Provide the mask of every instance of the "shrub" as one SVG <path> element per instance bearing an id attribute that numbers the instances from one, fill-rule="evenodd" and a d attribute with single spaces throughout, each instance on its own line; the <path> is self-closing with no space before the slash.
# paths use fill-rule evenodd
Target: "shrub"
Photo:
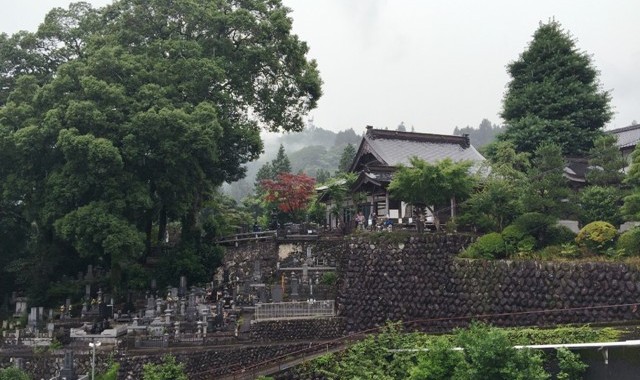
<path id="1" fill-rule="evenodd" d="M 612 187 L 590 186 L 582 190 L 579 197 L 580 211 L 580 222 L 586 224 L 595 221 L 606 221 L 616 226 L 623 222 L 620 210 L 621 192 L 618 188 Z"/>
<path id="2" fill-rule="evenodd" d="M 572 230 L 565 226 L 561 225 L 557 225 L 555 226 L 549 227 L 547 234 L 547 244 L 558 245 L 567 243 L 574 242 L 576 235 Z"/>
<path id="3" fill-rule="evenodd" d="M 184 372 L 184 364 L 180 363 L 177 363 L 175 357 L 170 355 L 163 356 L 163 364 L 157 364 L 149 363 L 143 365 L 143 380 L 189 380 Z"/>
<path id="4" fill-rule="evenodd" d="M 607 222 L 599 221 L 590 223 L 583 227 L 575 238 L 576 243 L 582 248 L 587 250 L 588 252 L 593 253 L 602 252 L 613 245 L 614 240 L 617 234 L 617 232 L 614 226 Z"/>
<path id="5" fill-rule="evenodd" d="M 320 284 L 332 286 L 337 282 L 337 276 L 336 272 L 331 271 L 329 272 L 324 272 L 320 280 Z"/>
<path id="6" fill-rule="evenodd" d="M 509 256 L 522 250 L 527 251 L 531 250 L 535 244 L 535 239 L 531 236 L 526 233 L 520 226 L 514 225 L 510 225 L 503 229 L 501 234 L 505 244 L 506 254 Z"/>
<path id="7" fill-rule="evenodd" d="M 527 234 L 533 236 L 536 241 L 536 248 L 540 248 L 548 244 L 548 233 L 550 229 L 556 221 L 554 217 L 540 213 L 532 212 L 530 213 L 526 213 L 517 218 L 512 224 L 518 227 Z"/>
<path id="8" fill-rule="evenodd" d="M 625 255 L 630 256 L 636 256 L 640 255 L 640 228 L 634 228 L 625 232 L 619 237 L 617 242 L 616 247 L 618 251 L 622 251 Z"/>
<path id="9" fill-rule="evenodd" d="M 481 237 L 469 247 L 470 254 L 474 257 L 489 258 L 502 258 L 506 256 L 505 242 L 501 234 L 493 232 L 485 235 Z"/>
<path id="10" fill-rule="evenodd" d="M 119 363 L 113 363 L 109 368 L 104 374 L 98 375 L 97 374 L 96 379 L 101 380 L 117 380 L 117 376 L 120 365 Z"/>
<path id="11" fill-rule="evenodd" d="M 559 348 L 557 351 L 558 366 L 560 370 L 557 376 L 557 380 L 578 380 L 583 379 L 583 374 L 589 366 L 583 362 L 578 354 L 572 352 L 566 348 Z"/>
<path id="12" fill-rule="evenodd" d="M 17 368 L 13 367 L 9 368 L 3 369 L 0 369 L 0 380 L 30 380 L 30 377 L 23 371 Z"/>

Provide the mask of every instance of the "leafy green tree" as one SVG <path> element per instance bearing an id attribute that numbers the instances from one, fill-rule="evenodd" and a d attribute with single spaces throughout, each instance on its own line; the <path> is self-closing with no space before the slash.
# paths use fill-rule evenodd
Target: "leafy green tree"
<path id="1" fill-rule="evenodd" d="M 327 187 L 324 191 L 326 197 L 332 200 L 332 205 L 329 211 L 332 217 L 338 221 L 338 225 L 346 226 L 345 214 L 349 215 L 353 215 L 355 211 L 354 205 L 358 204 L 362 201 L 364 196 L 359 193 L 354 193 L 350 191 L 357 178 L 357 173 L 340 173 L 337 176 L 330 178 L 328 182 L 323 185 Z"/>
<path id="2" fill-rule="evenodd" d="M 521 200 L 523 207 L 526 212 L 538 212 L 547 215 L 553 216 L 557 218 L 561 216 L 567 211 L 568 205 L 567 201 L 570 194 L 567 181 L 563 175 L 563 171 L 565 166 L 560 146 L 552 144 L 543 144 L 535 150 L 531 168 L 526 172 L 527 184 L 524 186 Z"/>
<path id="3" fill-rule="evenodd" d="M 558 360 L 558 367 L 561 369 L 557 376 L 557 380 L 578 380 L 583 379 L 583 374 L 589 366 L 580 359 L 580 355 L 572 352 L 566 348 L 562 347 L 557 349 L 556 355 Z"/>
<path id="4" fill-rule="evenodd" d="M 459 201 L 469 196 L 473 187 L 474 181 L 469 172 L 471 162 L 463 161 L 457 162 L 447 159 L 432 164 L 413 156 L 410 160 L 411 166 L 399 166 L 388 188 L 391 196 L 396 199 L 410 203 L 416 208 L 418 215 L 418 230 L 422 232 L 423 228 L 420 218 L 425 209 L 432 213 L 437 230 L 441 224 L 437 212 L 440 207 L 449 205 L 450 199 L 454 198 Z"/>
<path id="5" fill-rule="evenodd" d="M 338 170 L 338 172 L 342 172 L 344 173 L 348 172 L 356 154 L 355 147 L 351 144 L 347 144 L 342 153 L 340 159 Z"/>
<path id="6" fill-rule="evenodd" d="M 491 164 L 491 168 L 492 172 L 495 171 L 502 176 L 514 180 L 519 180 L 524 178 L 523 173 L 530 169 L 531 165 L 531 154 L 527 152 L 516 152 L 515 147 L 511 142 L 497 141 L 487 146 L 485 153 Z"/>
<path id="7" fill-rule="evenodd" d="M 526 380 L 545 379 L 549 378 L 543 367 L 543 359 L 541 353 L 528 350 L 516 350 L 504 332 L 475 322 L 468 329 L 460 330 L 456 335 L 456 344 L 463 349 L 464 361 L 456 369 L 453 379 L 478 380 L 490 379 L 495 380 Z"/>
<path id="8" fill-rule="evenodd" d="M 143 366 L 143 380 L 188 380 L 188 378 L 184 371 L 184 364 L 176 362 L 176 358 L 170 354 L 163 357 L 163 364 L 156 364 L 148 363 Z"/>
<path id="9" fill-rule="evenodd" d="M 631 193 L 623 199 L 624 203 L 621 211 L 628 220 L 640 220 L 640 146 L 637 145 L 631 156 L 632 162 L 625 180 L 623 182 L 631 188 Z"/>
<path id="10" fill-rule="evenodd" d="M 589 186 L 582 190 L 579 195 L 579 205 L 580 211 L 579 215 L 581 224 L 584 225 L 594 221 L 606 221 L 618 227 L 623 221 L 621 212 L 621 194 L 620 190 L 614 187 L 606 186 Z"/>
<path id="11" fill-rule="evenodd" d="M 451 341 L 447 339 L 435 339 L 429 346 L 427 352 L 418 355 L 417 364 L 409 370 L 410 380 L 439 380 L 452 379 L 455 374 L 457 368 L 464 359 L 462 351 L 455 350 Z"/>
<path id="12" fill-rule="evenodd" d="M 197 216 L 219 185 L 242 178 L 245 171 L 243 164 L 257 158 L 262 149 L 260 129 L 298 131 L 303 128 L 302 116 L 315 106 L 322 90 L 315 62 L 306 59 L 307 45 L 291 33 L 291 19 L 281 1 L 240 1 L 214 2 L 202 0 L 119 0 L 95 11 L 85 4 L 51 11 L 37 33 L 0 38 L 0 76 L 3 82 L 0 97 L 0 140 L 4 150 L 0 164 L 0 204 L 15 205 L 25 225 L 31 226 L 29 253 L 12 267 L 29 268 L 21 281 L 42 294 L 51 275 L 72 274 L 101 258 L 112 270 L 112 282 L 117 283 L 119 269 L 152 253 L 152 243 L 162 241 L 169 223 L 180 223 L 184 258 L 200 255 L 202 232 Z"/>
<path id="13" fill-rule="evenodd" d="M 613 186 L 619 188 L 624 180 L 624 168 L 628 165 L 616 144 L 617 141 L 615 136 L 608 134 L 595 139 L 594 146 L 589 152 L 589 170 L 587 171 L 586 178 L 589 184 L 603 186 Z"/>
<path id="14" fill-rule="evenodd" d="M 461 214 L 457 219 L 458 223 L 471 225 L 477 230 L 484 232 L 499 232 L 512 221 L 520 212 L 520 206 L 518 194 L 519 188 L 518 183 L 499 175 L 492 174 L 482 182 L 480 190 L 473 193 L 463 205 Z"/>
<path id="15" fill-rule="evenodd" d="M 611 118 L 610 94 L 606 91 L 602 91 L 598 78 L 598 72 L 588 54 L 577 49 L 575 40 L 568 32 L 564 31 L 558 22 L 553 20 L 547 23 L 541 23 L 528 47 L 519 58 L 508 65 L 507 70 L 512 79 L 509 83 L 504 97 L 501 115 L 508 127 L 499 138 L 504 141 L 512 141 L 519 152 L 532 152 L 539 146 L 546 143 L 558 144 L 565 155 L 579 155 L 588 152 L 593 146 L 594 140 L 603 134 L 601 130 Z"/>
<path id="16" fill-rule="evenodd" d="M 271 180 L 275 178 L 274 170 L 271 162 L 266 162 L 268 163 L 263 164 L 260 168 L 256 174 L 256 184 L 255 186 L 257 191 L 260 191 L 260 184 L 263 180 L 267 180 L 269 179 Z"/>

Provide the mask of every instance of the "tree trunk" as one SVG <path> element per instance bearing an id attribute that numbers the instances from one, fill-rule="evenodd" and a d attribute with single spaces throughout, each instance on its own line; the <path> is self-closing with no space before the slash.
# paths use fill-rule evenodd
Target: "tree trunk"
<path id="1" fill-rule="evenodd" d="M 414 206 L 414 208 L 416 216 L 416 228 L 418 233 L 420 233 L 424 232 L 424 228 L 423 217 L 425 213 L 424 212 L 423 208 Z"/>
<path id="2" fill-rule="evenodd" d="M 158 225 L 158 233 L 157 238 L 158 246 L 162 245 L 164 242 L 167 229 L 167 214 L 166 207 L 163 205 L 160 210 L 159 220 Z"/>

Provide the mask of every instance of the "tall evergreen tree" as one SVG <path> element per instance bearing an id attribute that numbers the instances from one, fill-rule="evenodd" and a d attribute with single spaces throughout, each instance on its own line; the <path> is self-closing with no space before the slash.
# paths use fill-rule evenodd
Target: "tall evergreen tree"
<path id="1" fill-rule="evenodd" d="M 284 146 L 281 144 L 278 151 L 276 158 L 271 162 L 271 166 L 273 171 L 274 177 L 281 173 L 291 173 L 291 164 L 289 159 L 285 152 Z"/>
<path id="2" fill-rule="evenodd" d="M 348 171 L 351 165 L 356 154 L 355 148 L 352 144 L 348 144 L 344 149 L 341 156 L 338 169 L 338 172 L 342 172 L 344 173 Z"/>
<path id="3" fill-rule="evenodd" d="M 503 109 L 501 115 L 508 127 L 500 139 L 513 142 L 518 151 L 532 152 L 542 143 L 553 143 L 559 145 L 565 155 L 578 155 L 588 152 L 596 138 L 602 135 L 602 129 L 612 116 L 609 92 L 601 90 L 597 72 L 589 55 L 577 49 L 575 39 L 554 20 L 540 25 L 528 47 L 519 58 L 508 65 L 508 72 L 512 79 L 509 83 L 503 102 Z"/>

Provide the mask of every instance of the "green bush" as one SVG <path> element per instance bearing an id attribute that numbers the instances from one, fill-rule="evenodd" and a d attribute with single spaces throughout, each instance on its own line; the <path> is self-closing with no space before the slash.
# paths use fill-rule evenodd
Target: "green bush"
<path id="1" fill-rule="evenodd" d="M 170 354 L 163 357 L 163 364 L 157 364 L 149 363 L 143 365 L 143 380 L 189 380 L 184 372 L 184 364 L 176 362 L 176 358 Z"/>
<path id="2" fill-rule="evenodd" d="M 13 367 L 9 368 L 3 369 L 0 369 L 0 380 L 30 380 L 30 377 L 23 371 L 17 368 Z"/>
<path id="3" fill-rule="evenodd" d="M 512 224 L 518 227 L 528 235 L 534 236 L 536 243 L 535 248 L 541 248 L 548 244 L 549 231 L 556 221 L 556 219 L 548 215 L 535 212 L 526 213 L 518 217 Z"/>
<path id="4" fill-rule="evenodd" d="M 337 281 L 337 276 L 336 272 L 331 271 L 329 272 L 325 272 L 320 279 L 320 283 L 324 285 L 334 286 Z"/>
<path id="5" fill-rule="evenodd" d="M 506 251 L 505 242 L 500 233 L 494 233 L 485 234 L 469 247 L 469 252 L 472 257 L 485 258 L 489 259 L 496 258 L 504 258 L 506 255 Z"/>
<path id="6" fill-rule="evenodd" d="M 507 256 L 510 256 L 516 253 L 521 252 L 527 252 L 532 250 L 535 245 L 535 240 L 532 236 L 527 234 L 520 226 L 512 224 L 508 226 L 503 230 L 501 234 L 504 241 Z"/>
<path id="7" fill-rule="evenodd" d="M 583 374 L 589 366 L 583 362 L 578 354 L 572 352 L 566 348 L 559 348 L 557 351 L 558 366 L 560 370 L 557 376 L 557 380 L 578 380 L 583 379 Z"/>
<path id="8" fill-rule="evenodd" d="M 589 253 L 601 253 L 612 247 L 616 236 L 617 232 L 614 226 L 607 222 L 599 221 L 595 221 L 584 226 L 580 231 L 576 237 L 575 240 L 578 245 Z"/>
<path id="9" fill-rule="evenodd" d="M 566 243 L 570 243 L 574 242 L 576 235 L 572 230 L 565 226 L 561 225 L 557 225 L 555 226 L 549 227 L 547 234 L 547 244 L 552 245 L 561 245 Z"/>
<path id="10" fill-rule="evenodd" d="M 619 237 L 616 245 L 616 249 L 623 252 L 627 256 L 636 256 L 640 255 L 640 228 L 634 228 L 625 232 Z"/>
<path id="11" fill-rule="evenodd" d="M 117 380 L 117 376 L 120 365 L 119 363 L 113 363 L 109 368 L 104 374 L 98 375 L 96 377 L 97 380 Z"/>
<path id="12" fill-rule="evenodd" d="M 615 187 L 589 186 L 581 191 L 579 198 L 580 212 L 579 219 L 582 224 L 587 224 L 594 221 L 606 221 L 614 225 L 618 226 L 624 221 L 620 212 L 621 190 Z"/>

